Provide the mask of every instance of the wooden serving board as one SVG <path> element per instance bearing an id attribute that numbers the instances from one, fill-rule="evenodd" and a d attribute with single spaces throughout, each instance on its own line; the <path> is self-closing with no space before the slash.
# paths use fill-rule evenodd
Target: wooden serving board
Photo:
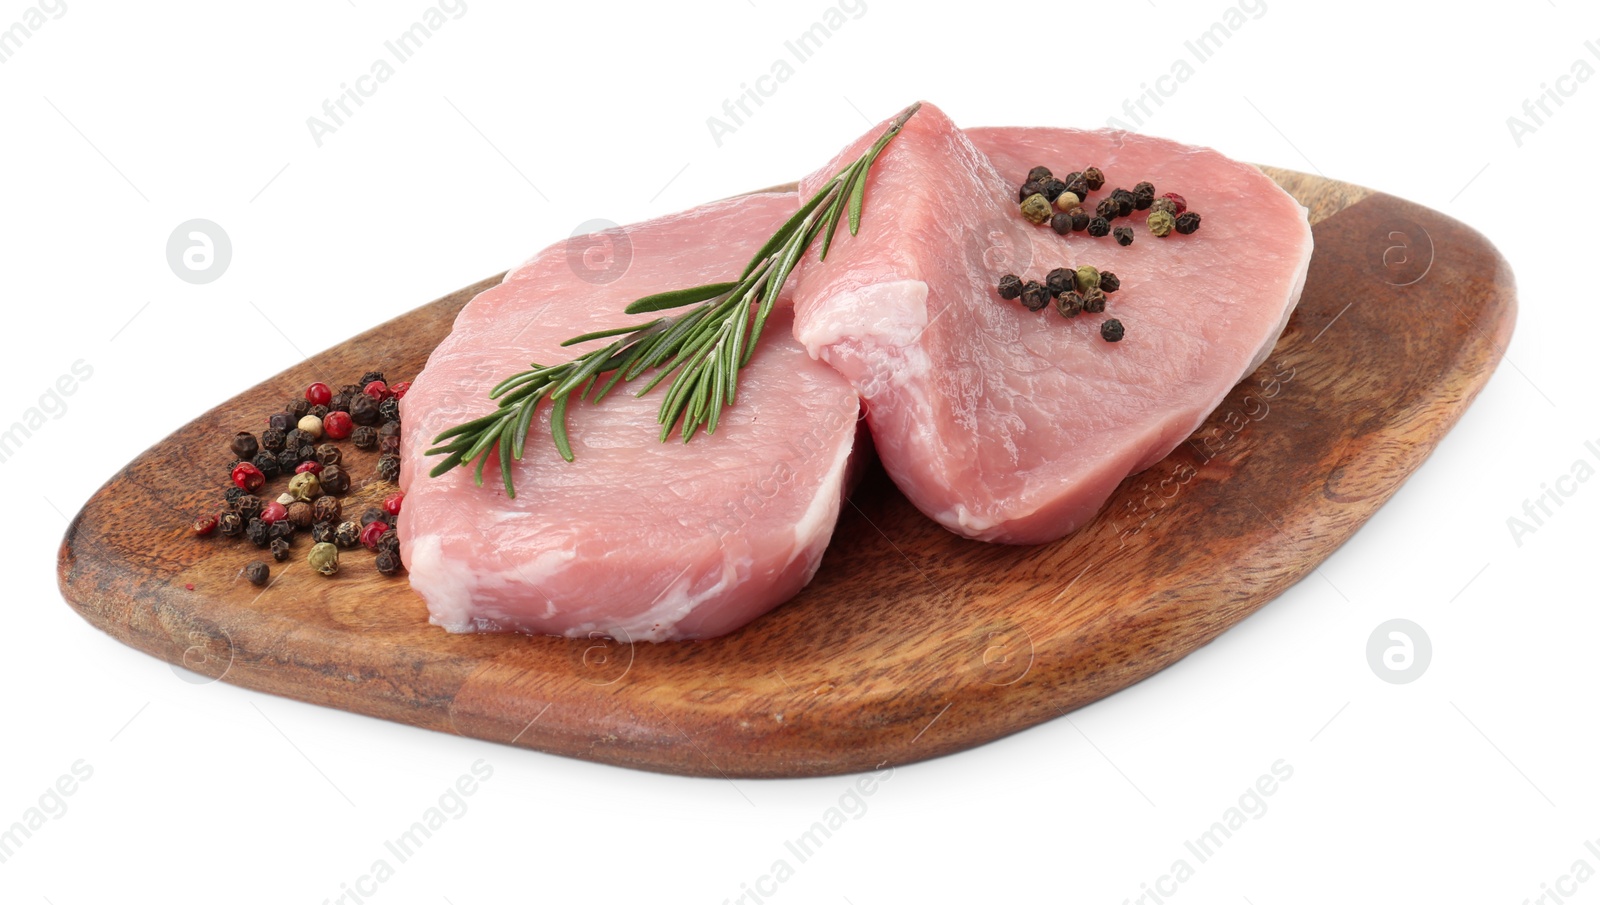
<path id="1" fill-rule="evenodd" d="M 1505 262 L 1479 233 L 1437 212 L 1354 186 L 1287 171 L 1266 170 L 1312 211 L 1316 248 L 1301 304 L 1267 363 L 1241 383 L 1193 436 L 1155 467 L 1127 479 L 1095 522 L 1058 543 L 1034 547 L 997 546 L 958 538 L 916 512 L 877 469 L 854 494 L 814 582 L 792 601 L 730 636 L 699 642 L 632 645 L 508 635 L 451 635 L 428 624 L 425 606 L 402 578 L 382 578 L 361 549 L 329 580 L 304 565 L 305 539 L 264 591 L 243 580 L 239 569 L 259 553 L 245 540 L 190 537 L 187 524 L 151 522 L 149 512 L 198 513 L 218 506 L 227 440 L 315 380 L 348 379 L 373 366 L 405 377 L 417 373 L 464 303 L 499 277 L 481 281 L 322 353 L 198 417 L 118 472 L 74 518 L 59 552 L 62 594 L 87 621 L 132 646 L 203 675 L 271 693 L 411 724 L 595 761 L 683 774 L 734 777 L 793 777 L 857 771 L 957 752 L 1050 719 L 1139 681 L 1203 645 L 1305 576 L 1353 533 L 1423 461 L 1487 381 L 1510 337 L 1516 309 L 1512 276 Z M 374 479 L 345 502 L 350 513 L 394 488 Z M 217 467 L 218 485 L 193 481 L 195 464 Z M 373 476 L 372 458 L 356 454 L 352 475 Z"/>

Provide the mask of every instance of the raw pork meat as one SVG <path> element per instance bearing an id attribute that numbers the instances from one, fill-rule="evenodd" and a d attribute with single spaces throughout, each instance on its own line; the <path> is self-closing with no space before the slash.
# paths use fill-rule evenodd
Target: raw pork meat
<path id="1" fill-rule="evenodd" d="M 1299 298 L 1311 252 L 1311 234 L 1304 209 L 1257 169 L 1203 149 L 1126 132 L 1025 128 L 959 130 L 940 110 L 926 103 L 872 168 L 860 236 L 834 245 L 825 263 L 808 258 L 796 294 L 795 334 L 811 355 L 836 367 L 861 393 L 876 449 L 890 476 L 917 507 L 957 534 L 1000 543 L 1040 543 L 1062 537 L 1096 514 L 1123 477 L 1157 462 L 1194 430 L 1235 384 L 1265 359 Z M 1144 229 L 1144 211 L 1114 223 L 1135 226 L 1136 240 L 1127 247 L 1080 232 L 1062 236 L 1021 218 L 1016 190 L 1036 163 L 1061 175 L 1093 165 L 1105 172 L 1106 186 L 1089 197 L 1091 206 L 1113 189 L 1151 180 L 1157 192 L 1178 191 L 1204 220 L 1198 233 L 1157 238 Z M 995 284 L 1007 272 L 1042 282 L 1052 268 L 1086 265 L 1116 272 L 1122 283 L 1103 314 L 1064 320 L 1050 308 L 1037 314 L 996 295 Z M 879 125 L 802 183 L 803 196 L 816 188 L 881 134 Z M 1113 316 L 1126 325 L 1126 338 L 1114 345 L 1099 338 L 1100 323 Z"/>
<path id="2" fill-rule="evenodd" d="M 638 399 L 624 384 L 598 405 L 573 405 L 567 414 L 576 462 L 563 462 L 550 440 L 549 404 L 540 406 L 523 460 L 515 469 L 516 498 L 507 499 L 492 459 L 480 488 L 466 466 L 432 479 L 426 474 L 440 459 L 422 455 L 439 431 L 492 410 L 489 388 L 531 363 L 565 361 L 576 351 L 557 346 L 565 338 L 626 323 L 625 304 L 646 294 L 734 278 L 770 234 L 799 206 L 794 194 L 770 194 L 720 202 L 623 229 L 633 257 L 624 274 L 607 283 L 570 258 L 566 241 L 544 251 L 469 302 L 402 402 L 405 424 L 401 482 L 408 495 L 398 528 L 412 587 L 426 600 L 432 622 L 454 632 L 511 630 L 578 637 L 608 635 L 624 641 L 704 638 L 734 630 L 793 596 L 812 578 L 834 528 L 857 430 L 858 396 L 833 369 L 812 360 L 792 337 L 790 300 L 784 297 L 714 434 L 659 443 L 656 416 L 665 385 Z"/>

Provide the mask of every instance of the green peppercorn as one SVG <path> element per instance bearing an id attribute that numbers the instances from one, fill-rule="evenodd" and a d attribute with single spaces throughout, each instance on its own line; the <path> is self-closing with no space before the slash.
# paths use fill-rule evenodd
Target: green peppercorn
<path id="1" fill-rule="evenodd" d="M 997 287 L 997 292 L 1002 299 L 1013 300 L 1021 296 L 1022 288 L 1022 281 L 1017 275 L 1008 273 L 999 280 Z"/>
<path id="2" fill-rule="evenodd" d="M 1074 231 L 1083 231 L 1088 227 L 1092 219 L 1090 212 L 1083 207 L 1079 207 L 1070 212 L 1071 220 L 1071 229 Z"/>
<path id="3" fill-rule="evenodd" d="M 298 501 L 311 501 L 324 494 L 319 475 L 309 472 L 305 472 L 296 475 L 288 481 L 288 492 Z"/>
<path id="4" fill-rule="evenodd" d="M 1036 193 L 1027 197 L 1021 204 L 1021 211 L 1024 217 L 1036 225 L 1044 223 L 1049 220 L 1051 213 L 1050 203 L 1042 193 Z"/>
<path id="5" fill-rule="evenodd" d="M 348 474 L 340 465 L 331 465 L 325 467 L 319 476 L 321 489 L 327 494 L 345 494 L 350 488 L 351 482 Z"/>
<path id="6" fill-rule="evenodd" d="M 291 416 L 292 420 L 297 421 L 306 416 L 310 409 L 310 405 L 309 401 L 302 397 L 297 397 L 292 399 L 285 406 L 284 411 Z"/>
<path id="7" fill-rule="evenodd" d="M 309 528 L 314 521 L 314 510 L 311 503 L 302 500 L 291 503 L 286 507 L 286 519 L 295 529 L 302 529 Z"/>
<path id="8" fill-rule="evenodd" d="M 381 550 L 376 557 L 375 562 L 377 570 L 383 575 L 395 575 L 401 568 L 400 558 L 397 551 Z"/>
<path id="9" fill-rule="evenodd" d="M 218 532 L 224 536 L 231 537 L 237 537 L 243 533 L 245 525 L 244 519 L 235 511 L 225 511 L 218 516 Z"/>
<path id="10" fill-rule="evenodd" d="M 400 460 L 399 455 L 387 454 L 381 456 L 377 464 L 377 474 L 380 479 L 391 483 L 397 481 L 400 473 Z"/>
<path id="11" fill-rule="evenodd" d="M 344 549 L 354 547 L 359 541 L 361 527 L 357 522 L 348 520 L 340 523 L 335 530 L 333 543 Z"/>
<path id="12" fill-rule="evenodd" d="M 313 524 L 311 531 L 311 536 L 313 543 L 319 543 L 332 542 L 334 538 L 336 530 L 336 523 L 329 521 L 318 521 Z"/>
<path id="13" fill-rule="evenodd" d="M 1082 292 L 1083 300 L 1083 309 L 1085 313 L 1100 313 L 1105 310 L 1107 302 L 1105 293 L 1100 288 L 1090 288 Z"/>
<path id="14" fill-rule="evenodd" d="M 1037 182 L 1042 182 L 1052 178 L 1053 174 L 1049 168 L 1041 165 L 1033 167 L 1029 172 L 1026 181 Z"/>
<path id="15" fill-rule="evenodd" d="M 1055 268 L 1047 274 L 1045 284 L 1051 295 L 1058 296 L 1062 293 L 1070 290 L 1073 286 L 1073 271 L 1063 268 Z"/>
<path id="16" fill-rule="evenodd" d="M 1146 224 L 1150 232 L 1157 237 L 1165 237 L 1173 231 L 1177 220 L 1172 214 L 1162 211 L 1153 211 L 1147 218 Z"/>
<path id="17" fill-rule="evenodd" d="M 279 459 L 271 452 L 262 451 L 258 453 L 251 461 L 263 475 L 263 477 L 269 480 L 278 476 L 282 471 Z"/>
<path id="18" fill-rule="evenodd" d="M 324 443 L 316 446 L 315 451 L 316 461 L 325 466 L 340 464 L 342 457 L 342 452 L 339 446 L 331 443 Z"/>
<path id="19" fill-rule="evenodd" d="M 1132 244 L 1134 237 L 1133 229 L 1131 227 L 1124 226 L 1113 229 L 1113 236 L 1118 244 L 1125 247 Z"/>
<path id="20" fill-rule="evenodd" d="M 1147 181 L 1141 181 L 1134 186 L 1132 193 L 1134 200 L 1134 209 L 1139 210 L 1145 210 L 1151 208 L 1155 195 L 1153 184 Z"/>
<path id="21" fill-rule="evenodd" d="M 1175 219 L 1175 230 L 1182 235 L 1188 235 L 1197 231 L 1201 223 L 1201 218 L 1199 214 L 1193 211 L 1186 211 Z"/>
<path id="22" fill-rule="evenodd" d="M 332 543 L 315 543 L 308 554 L 308 562 L 311 567 L 322 575 L 329 576 L 337 574 L 339 557 L 338 548 Z"/>
<path id="23" fill-rule="evenodd" d="M 1081 293 L 1093 288 L 1098 288 L 1100 284 L 1100 274 L 1095 267 L 1088 265 L 1078 267 L 1073 275 L 1075 287 Z"/>
<path id="24" fill-rule="evenodd" d="M 1055 299 L 1055 309 L 1063 318 L 1075 318 L 1083 309 L 1083 299 L 1076 291 L 1068 290 Z"/>
<path id="25" fill-rule="evenodd" d="M 1156 212 L 1164 212 L 1176 216 L 1178 212 L 1176 202 L 1165 196 L 1153 199 L 1150 209 L 1152 217 Z"/>
<path id="26" fill-rule="evenodd" d="M 1083 171 L 1082 175 L 1088 186 L 1091 191 L 1097 191 L 1104 185 L 1105 179 L 1104 175 L 1099 168 L 1090 166 Z"/>
<path id="27" fill-rule="evenodd" d="M 359 425 L 372 425 L 377 423 L 380 419 L 379 407 L 378 402 L 365 394 L 359 393 L 351 397 L 349 411 L 352 421 Z"/>
<path id="28" fill-rule="evenodd" d="M 1067 234 L 1072 229 L 1073 218 L 1071 214 L 1067 212 L 1059 212 L 1051 216 L 1050 227 L 1057 233 L 1063 235 Z"/>
<path id="29" fill-rule="evenodd" d="M 1089 235 L 1096 237 L 1103 237 L 1109 234 L 1111 230 L 1108 218 L 1098 216 L 1090 220 L 1086 227 Z"/>
<path id="30" fill-rule="evenodd" d="M 247 431 L 241 431 L 236 433 L 230 444 L 230 448 L 234 455 L 241 459 L 248 460 L 253 459 L 260 450 L 255 435 Z"/>
<path id="31" fill-rule="evenodd" d="M 1040 311 L 1049 304 L 1050 294 L 1048 288 L 1036 281 L 1030 280 L 1025 283 L 1021 295 L 1021 303 L 1030 311 Z"/>
<path id="32" fill-rule="evenodd" d="M 336 522 L 341 520 L 342 504 L 338 497 L 331 495 L 325 495 L 316 499 L 313 504 L 313 522 Z"/>
<path id="33" fill-rule="evenodd" d="M 350 439 L 357 449 L 364 450 L 370 450 L 376 448 L 379 438 L 376 430 L 369 426 L 361 426 L 355 428 L 352 432 Z"/>
<path id="34" fill-rule="evenodd" d="M 269 568 L 265 562 L 257 560 L 249 563 L 244 567 L 243 573 L 249 582 L 258 587 L 266 584 L 269 577 Z"/>
<path id="35" fill-rule="evenodd" d="M 287 559 L 291 551 L 291 545 L 290 540 L 283 538 L 273 540 L 269 546 L 270 551 L 275 561 L 282 562 Z"/>
<path id="36" fill-rule="evenodd" d="M 399 422 L 400 418 L 400 399 L 391 397 L 382 401 L 379 405 L 379 417 L 385 421 Z"/>
<path id="37" fill-rule="evenodd" d="M 1100 279 L 1099 288 L 1106 293 L 1111 293 L 1117 291 L 1120 287 L 1120 280 L 1115 273 L 1108 271 L 1104 271 L 1100 273 Z"/>
<path id="38" fill-rule="evenodd" d="M 1110 343 L 1120 342 L 1123 339 L 1125 331 L 1122 323 L 1117 319 L 1109 319 L 1102 323 L 1100 330 L 1102 339 Z"/>

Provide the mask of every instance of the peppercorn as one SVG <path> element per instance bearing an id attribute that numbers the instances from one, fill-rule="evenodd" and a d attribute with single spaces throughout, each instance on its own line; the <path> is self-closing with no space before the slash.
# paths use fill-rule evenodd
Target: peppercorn
<path id="1" fill-rule="evenodd" d="M 1022 291 L 1022 282 L 1017 275 L 1009 273 L 1001 277 L 997 285 L 997 293 L 1002 299 L 1011 300 L 1018 298 Z"/>
<path id="2" fill-rule="evenodd" d="M 1175 206 L 1174 215 L 1182 215 L 1187 209 L 1186 199 L 1181 195 L 1173 192 L 1163 193 L 1161 197 L 1172 202 Z"/>
<path id="3" fill-rule="evenodd" d="M 1060 195 L 1065 189 L 1065 182 L 1052 178 L 1043 182 L 1041 193 L 1045 196 L 1046 200 L 1054 203 Z"/>
<path id="4" fill-rule="evenodd" d="M 380 419 L 378 408 L 378 402 L 365 394 L 359 394 L 351 397 L 349 415 L 356 425 L 369 425 L 376 424 Z"/>
<path id="5" fill-rule="evenodd" d="M 323 421 L 324 432 L 327 438 L 337 440 L 347 438 L 354 428 L 353 420 L 346 411 L 332 411 Z"/>
<path id="6" fill-rule="evenodd" d="M 257 454 L 252 461 L 256 468 L 261 471 L 264 477 L 269 480 L 275 478 L 281 474 L 282 470 L 279 460 L 273 453 L 264 451 Z"/>
<path id="7" fill-rule="evenodd" d="M 1175 218 L 1179 212 L 1176 204 L 1172 199 L 1164 196 L 1153 199 L 1150 209 L 1152 217 L 1155 213 L 1162 212 L 1170 214 Z"/>
<path id="8" fill-rule="evenodd" d="M 308 472 L 297 474 L 289 480 L 288 491 L 296 500 L 311 501 L 324 494 L 319 475 Z"/>
<path id="9" fill-rule="evenodd" d="M 245 536 L 258 547 L 266 547 L 271 541 L 271 526 L 260 518 L 252 518 L 246 523 Z"/>
<path id="10" fill-rule="evenodd" d="M 259 514 L 260 519 L 270 525 L 286 517 L 288 508 L 282 503 L 274 500 L 268 502 L 263 505 Z"/>
<path id="11" fill-rule="evenodd" d="M 373 522 L 384 521 L 386 517 L 386 513 L 379 507 L 369 507 L 361 513 L 359 520 L 362 527 L 365 527 Z"/>
<path id="12" fill-rule="evenodd" d="M 1098 191 L 1104 184 L 1105 178 L 1102 172 L 1099 168 L 1090 166 L 1082 172 L 1082 176 L 1086 182 L 1091 191 Z"/>
<path id="13" fill-rule="evenodd" d="M 1125 226 L 1113 229 L 1113 236 L 1118 244 L 1125 247 L 1132 244 L 1134 240 L 1133 228 Z"/>
<path id="14" fill-rule="evenodd" d="M 277 459 L 279 466 L 280 473 L 293 474 L 300 461 L 297 448 L 286 448 L 277 454 Z"/>
<path id="15" fill-rule="evenodd" d="M 1153 184 L 1147 181 L 1141 181 L 1134 186 L 1132 192 L 1134 199 L 1134 206 L 1136 210 L 1145 210 L 1151 207 L 1155 196 Z"/>
<path id="16" fill-rule="evenodd" d="M 229 485 L 224 492 L 224 499 L 228 508 L 232 508 L 236 500 L 248 492 L 234 485 Z"/>
<path id="17" fill-rule="evenodd" d="M 341 548 L 349 548 L 355 546 L 360 540 L 361 526 L 354 521 L 347 520 L 338 525 L 334 533 L 334 543 Z"/>
<path id="18" fill-rule="evenodd" d="M 338 391 L 351 397 L 353 403 L 355 397 L 362 394 L 364 383 L 358 383 L 341 386 Z"/>
<path id="19" fill-rule="evenodd" d="M 340 464 L 342 457 L 342 451 L 339 446 L 331 443 L 325 443 L 315 446 L 316 461 L 323 466 Z"/>
<path id="20" fill-rule="evenodd" d="M 237 537 L 244 531 L 245 521 L 236 511 L 225 511 L 218 516 L 218 530 L 223 536 L 232 537 Z"/>
<path id="21" fill-rule="evenodd" d="M 1153 211 L 1146 220 L 1146 224 L 1150 232 L 1157 237 L 1164 237 L 1170 234 L 1175 226 L 1176 218 L 1170 213 L 1163 211 Z"/>
<path id="22" fill-rule="evenodd" d="M 1070 212 L 1071 222 L 1071 229 L 1074 231 L 1082 231 L 1087 228 L 1092 218 L 1090 212 L 1083 207 L 1079 207 Z"/>
<path id="23" fill-rule="evenodd" d="M 400 408 L 398 399 L 391 397 L 382 401 L 379 406 L 379 412 L 380 418 L 386 421 L 394 421 L 398 422 L 400 419 Z"/>
<path id="24" fill-rule="evenodd" d="M 1083 310 L 1083 298 L 1075 291 L 1070 290 L 1059 295 L 1055 302 L 1055 309 L 1062 317 L 1069 318 L 1075 317 Z"/>
<path id="25" fill-rule="evenodd" d="M 1082 292 L 1084 313 L 1100 313 L 1105 310 L 1107 302 L 1105 293 L 1100 288 L 1090 288 Z"/>
<path id="26" fill-rule="evenodd" d="M 1058 296 L 1062 293 L 1070 290 L 1073 285 L 1073 271 L 1063 268 L 1055 268 L 1047 274 L 1045 284 L 1052 296 Z"/>
<path id="27" fill-rule="evenodd" d="M 1122 188 L 1117 188 L 1112 193 L 1110 197 L 1117 203 L 1120 216 L 1128 216 L 1134 210 L 1135 204 L 1135 197 L 1132 192 Z"/>
<path id="28" fill-rule="evenodd" d="M 1199 214 L 1192 211 L 1187 211 L 1177 216 L 1174 229 L 1182 235 L 1188 235 L 1197 231 L 1201 223 L 1201 218 Z"/>
<path id="29" fill-rule="evenodd" d="M 389 525 L 382 521 L 374 521 L 363 528 L 359 537 L 360 542 L 369 549 L 376 551 L 378 541 L 389 529 Z"/>
<path id="30" fill-rule="evenodd" d="M 282 520 L 271 525 L 269 529 L 269 538 L 287 540 L 291 538 L 295 532 L 295 526 L 286 520 Z"/>
<path id="31" fill-rule="evenodd" d="M 338 572 L 338 548 L 332 543 L 318 543 L 313 545 L 308 555 L 308 562 L 311 567 L 322 575 L 330 576 Z"/>
<path id="32" fill-rule="evenodd" d="M 375 560 L 376 567 L 380 573 L 386 576 L 396 574 L 402 566 L 397 552 L 385 550 L 379 552 Z"/>
<path id="33" fill-rule="evenodd" d="M 1098 202 L 1095 212 L 1097 216 L 1110 220 L 1120 216 L 1120 206 L 1114 198 L 1108 197 Z"/>
<path id="34" fill-rule="evenodd" d="M 283 538 L 273 539 L 269 546 L 269 549 L 275 561 L 282 562 L 286 560 L 291 550 L 291 542 L 287 539 Z"/>
<path id="35" fill-rule="evenodd" d="M 330 495 L 324 495 L 316 499 L 313 503 L 313 520 L 318 522 L 325 521 L 337 522 L 341 519 L 342 505 L 338 497 Z"/>
<path id="36" fill-rule="evenodd" d="M 325 467 L 323 471 L 319 476 L 321 488 L 324 494 L 345 494 L 350 488 L 351 483 L 348 473 L 340 466 L 334 465 Z"/>
<path id="37" fill-rule="evenodd" d="M 268 428 L 280 431 L 287 431 L 292 428 L 294 419 L 288 412 L 280 412 L 269 415 L 268 422 Z"/>
<path id="38" fill-rule="evenodd" d="M 1076 193 L 1069 191 L 1063 191 L 1057 197 L 1054 202 L 1057 209 L 1061 211 L 1069 211 L 1082 205 L 1082 199 Z"/>
<path id="39" fill-rule="evenodd" d="M 1120 320 L 1114 319 L 1109 319 L 1102 323 L 1100 330 L 1103 340 L 1113 343 L 1121 341 L 1125 333 L 1124 328 Z"/>
<path id="40" fill-rule="evenodd" d="M 1021 296 L 1021 303 L 1030 311 L 1040 311 L 1050 303 L 1050 293 L 1047 287 L 1034 280 L 1025 282 Z"/>
<path id="41" fill-rule="evenodd" d="M 286 507 L 286 520 L 297 529 L 304 529 L 310 527 L 314 520 L 314 512 L 312 503 L 297 500 Z"/>
<path id="42" fill-rule="evenodd" d="M 320 421 L 326 418 L 330 411 L 327 405 L 312 405 L 307 414 L 316 418 Z"/>
<path id="43" fill-rule="evenodd" d="M 350 396 L 344 393 L 340 393 L 332 396 L 328 405 L 330 412 L 341 412 L 348 413 L 349 408 Z"/>
<path id="44" fill-rule="evenodd" d="M 391 527 L 388 531 L 384 532 L 379 538 L 377 544 L 377 548 L 380 552 L 387 551 L 398 553 L 399 549 L 399 545 L 398 534 L 395 528 Z"/>
<path id="45" fill-rule="evenodd" d="M 264 502 L 260 497 L 249 494 L 239 496 L 234 502 L 233 510 L 239 514 L 242 519 L 247 520 L 260 516 L 264 507 Z"/>
<path id="46" fill-rule="evenodd" d="M 309 435 L 313 440 L 321 437 L 323 431 L 321 418 L 308 413 L 297 422 L 297 428 L 304 433 Z"/>
<path id="47" fill-rule="evenodd" d="M 302 398 L 291 399 L 285 406 L 284 411 L 290 415 L 291 419 L 297 421 L 302 418 L 309 412 L 310 404 L 306 399 Z"/>
<path id="48" fill-rule="evenodd" d="M 1100 275 L 1097 269 L 1089 265 L 1082 265 L 1072 275 L 1075 288 L 1081 293 L 1093 288 L 1098 288 L 1100 284 Z"/>
<path id="49" fill-rule="evenodd" d="M 380 435 L 378 450 L 381 455 L 399 455 L 400 439 L 398 435 L 388 436 L 384 436 Z"/>
<path id="50" fill-rule="evenodd" d="M 241 463 L 233 467 L 230 475 L 234 484 L 251 493 L 260 488 L 265 482 L 265 478 L 260 470 L 250 463 Z"/>
<path id="51" fill-rule="evenodd" d="M 316 457 L 315 448 L 312 444 L 308 443 L 299 447 L 296 452 L 296 456 L 299 463 L 314 461 Z"/>
<path id="52" fill-rule="evenodd" d="M 386 421 L 378 427 L 379 440 L 392 437 L 399 438 L 402 429 L 401 423 L 397 421 Z"/>
<path id="53" fill-rule="evenodd" d="M 267 583 L 269 575 L 269 568 L 265 562 L 257 560 L 249 563 L 244 567 L 243 574 L 255 586 L 262 586 Z"/>
<path id="54" fill-rule="evenodd" d="M 1066 186 L 1065 191 L 1073 193 L 1080 199 L 1085 199 L 1089 193 L 1090 189 L 1087 182 L 1084 178 L 1082 173 L 1076 172 L 1065 177 L 1064 181 Z"/>
<path id="55" fill-rule="evenodd" d="M 397 399 L 403 399 L 409 390 L 411 385 L 411 381 L 403 381 L 396 383 L 389 384 L 390 391 L 393 397 Z"/>
<path id="56" fill-rule="evenodd" d="M 302 474 L 306 473 L 319 474 L 323 467 L 319 461 L 312 459 L 298 464 L 295 470 L 295 474 Z"/>
<path id="57" fill-rule="evenodd" d="M 1100 273 L 1099 288 L 1106 293 L 1111 293 L 1117 291 L 1120 287 L 1120 280 L 1114 272 L 1104 271 Z"/>
<path id="58" fill-rule="evenodd" d="M 1036 181 L 1026 181 L 1019 189 L 1019 203 L 1023 201 L 1028 197 L 1034 194 L 1042 194 L 1044 186 L 1042 182 Z"/>
<path id="59" fill-rule="evenodd" d="M 1050 224 L 1051 228 L 1060 235 L 1065 235 L 1070 231 L 1072 223 L 1072 215 L 1066 212 L 1059 212 L 1051 216 Z"/>
<path id="60" fill-rule="evenodd" d="M 1021 211 L 1024 217 L 1036 225 L 1045 223 L 1049 219 L 1051 214 L 1050 203 L 1042 193 L 1036 193 L 1027 197 L 1021 204 Z"/>
<path id="61" fill-rule="evenodd" d="M 218 526 L 218 517 L 215 515 L 203 515 L 195 519 L 192 525 L 192 532 L 197 536 L 208 536 L 214 533 Z"/>
<path id="62" fill-rule="evenodd" d="M 398 455 L 392 454 L 386 454 L 381 456 L 377 464 L 377 473 L 379 478 L 386 481 L 393 482 L 398 480 L 400 469 L 400 459 Z"/>
<path id="63" fill-rule="evenodd" d="M 336 523 L 328 521 L 316 521 L 311 528 L 311 536 L 313 543 L 332 542 L 336 531 Z"/>
<path id="64" fill-rule="evenodd" d="M 351 433 L 350 438 L 358 450 L 370 450 L 376 447 L 378 443 L 378 436 L 376 430 L 369 426 L 362 426 L 354 429 Z"/>
<path id="65" fill-rule="evenodd" d="M 384 382 L 386 378 L 383 372 L 376 370 L 369 370 L 363 374 L 359 381 L 360 385 L 365 386 L 375 381 Z"/>
<path id="66" fill-rule="evenodd" d="M 298 450 L 300 446 L 313 442 L 312 438 L 305 432 L 296 427 L 291 429 L 284 434 L 284 448 L 291 450 Z"/>
<path id="67" fill-rule="evenodd" d="M 261 435 L 259 446 L 264 450 L 272 452 L 279 452 L 285 447 L 286 431 L 268 427 Z"/>
<path id="68" fill-rule="evenodd" d="M 1041 182 L 1052 178 L 1053 174 L 1049 168 L 1039 165 L 1032 168 L 1029 172 L 1026 181 Z"/>
<path id="69" fill-rule="evenodd" d="M 1106 217 L 1098 216 L 1089 221 L 1087 228 L 1089 235 L 1096 237 L 1103 237 L 1109 234 L 1111 230 L 1109 222 Z"/>
<path id="70" fill-rule="evenodd" d="M 230 448 L 234 455 L 242 459 L 253 459 L 259 450 L 258 443 L 255 435 L 247 431 L 240 431 L 235 435 L 230 444 Z"/>
<path id="71" fill-rule="evenodd" d="M 314 382 L 308 386 L 304 393 L 304 398 L 312 405 L 321 404 L 326 405 L 332 395 L 332 390 L 326 383 Z"/>

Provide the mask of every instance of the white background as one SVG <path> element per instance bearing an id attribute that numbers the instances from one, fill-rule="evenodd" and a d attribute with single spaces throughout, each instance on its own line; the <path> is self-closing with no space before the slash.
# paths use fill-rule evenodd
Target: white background
<path id="1" fill-rule="evenodd" d="M 426 9 L 417 3 L 68 3 L 0 66 L 1 259 L 5 293 L 0 425 L 19 417 L 79 359 L 93 369 L 61 412 L 0 466 L 7 589 L 1 647 L 0 827 L 20 818 L 78 760 L 94 771 L 50 821 L 0 866 L 0 900 L 71 905 L 151 892 L 167 902 L 326 902 L 360 879 L 393 839 L 480 759 L 494 772 L 455 818 L 369 899 L 384 903 L 614 901 L 723 903 L 754 887 L 792 840 L 850 791 L 852 777 L 730 783 L 627 771 L 418 730 L 218 684 L 194 684 L 82 623 L 56 592 L 54 556 L 65 521 L 118 466 L 196 414 L 322 348 L 515 262 L 596 216 L 627 222 L 797 177 L 913 98 L 938 102 L 961 124 L 1102 125 L 1225 13 L 1225 0 L 1077 5 L 991 1 L 957 8 L 871 0 L 719 147 L 705 121 L 771 65 L 827 5 L 753 0 L 688 4 L 497 4 L 472 0 L 319 148 L 305 124 Z M 1555 887 L 1600 903 L 1600 879 L 1567 878 L 1581 858 L 1600 871 L 1600 780 L 1596 772 L 1595 547 L 1600 481 L 1562 483 L 1573 495 L 1520 544 L 1506 522 L 1583 460 L 1600 469 L 1596 392 L 1595 149 L 1600 80 L 1561 82 L 1574 93 L 1518 145 L 1505 120 L 1581 60 L 1599 69 L 1600 13 L 1573 0 L 1515 5 L 1268 1 L 1142 128 L 1247 159 L 1310 171 L 1402 195 L 1474 225 L 1500 248 L 1517 272 L 1521 311 L 1506 363 L 1423 469 L 1317 573 L 1177 667 L 1070 716 L 967 753 L 897 769 L 850 822 L 765 900 L 828 903 L 1134 900 L 1184 856 L 1196 870 L 1171 896 L 1181 902 L 1524 901 Z M 231 269 L 209 286 L 178 281 L 163 253 L 173 227 L 198 216 L 221 223 L 234 243 Z M 1365 658 L 1369 633 L 1396 616 L 1414 620 L 1432 637 L 1433 662 L 1414 684 L 1380 682 Z M 1294 770 L 1257 815 L 1203 865 L 1184 849 L 1280 759 Z M 4 0 L 0 30 L 30 7 Z"/>

